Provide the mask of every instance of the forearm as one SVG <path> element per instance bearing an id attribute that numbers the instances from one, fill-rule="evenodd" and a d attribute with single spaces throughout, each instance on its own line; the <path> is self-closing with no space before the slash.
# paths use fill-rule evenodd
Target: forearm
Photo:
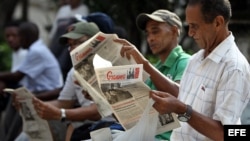
<path id="1" fill-rule="evenodd" d="M 224 139 L 224 133 L 223 124 L 222 126 L 221 122 L 217 121 L 205 116 L 200 114 L 200 113 L 194 111 L 193 110 L 192 115 L 188 123 L 196 130 L 207 137 L 213 140 L 219 141 L 223 141 Z"/>
<path id="2" fill-rule="evenodd" d="M 9 72 L 1 72 L 0 75 L 0 80 L 6 82 L 17 82 L 21 80 L 23 76 L 24 75 L 18 72 L 13 73 Z"/>
<path id="3" fill-rule="evenodd" d="M 192 112 L 191 117 L 188 121 L 188 124 L 197 131 L 204 135 L 205 136 L 213 140 L 218 141 L 223 141 L 224 139 L 224 131 L 223 126 L 220 121 L 215 120 L 209 117 L 203 115 L 197 112 L 193 109 Z M 186 104 L 183 103 L 179 101 L 178 103 L 176 100 L 175 105 L 175 106 L 172 107 L 176 107 L 175 108 L 174 112 L 177 114 L 182 114 L 186 112 L 187 110 Z"/>
<path id="4" fill-rule="evenodd" d="M 66 114 L 67 120 L 77 121 L 92 120 L 99 120 L 101 117 L 99 113 L 95 104 L 91 104 L 90 106 L 85 107 L 81 107 L 73 109 L 66 109 Z"/>
<path id="5" fill-rule="evenodd" d="M 5 87 L 6 89 L 6 84 L 2 81 L 0 81 L 0 94 Z"/>
<path id="6" fill-rule="evenodd" d="M 56 89 L 42 93 L 36 94 L 36 97 L 41 100 L 46 101 L 58 99 L 56 98 L 58 97 L 61 90 L 61 88 L 58 88 Z"/>
<path id="7" fill-rule="evenodd" d="M 179 84 L 173 81 L 168 78 L 155 68 L 152 64 L 147 61 L 146 60 L 143 64 L 144 70 L 151 75 L 150 76 L 150 77 L 154 85 L 156 86 L 157 90 L 167 92 L 171 94 L 176 97 L 178 96 L 179 90 Z"/>
<path id="8" fill-rule="evenodd" d="M 45 102 L 48 103 L 60 109 L 61 108 L 69 109 L 74 108 L 74 106 L 76 102 L 75 100 L 57 100 L 59 99 L 55 100 L 47 101 Z"/>

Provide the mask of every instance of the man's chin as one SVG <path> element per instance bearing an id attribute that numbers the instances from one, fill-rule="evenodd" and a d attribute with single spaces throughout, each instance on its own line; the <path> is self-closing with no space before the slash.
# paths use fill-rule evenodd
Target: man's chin
<path id="1" fill-rule="evenodd" d="M 152 53 L 153 54 L 157 54 L 157 50 L 154 48 L 150 48 Z"/>

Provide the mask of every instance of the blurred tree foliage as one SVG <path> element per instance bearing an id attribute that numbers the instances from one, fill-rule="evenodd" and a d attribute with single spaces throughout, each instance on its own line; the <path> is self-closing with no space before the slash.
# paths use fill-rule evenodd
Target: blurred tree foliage
<path id="1" fill-rule="evenodd" d="M 27 12 L 28 6 L 28 0 L 1 0 L 0 3 L 0 40 L 0 71 L 9 71 L 11 66 L 11 50 L 6 44 L 4 40 L 4 36 L 3 32 L 4 26 L 5 24 L 12 20 L 14 11 L 15 11 L 16 5 L 19 3 L 17 2 L 21 2 L 22 6 L 22 15 L 21 19 L 23 20 L 27 20 L 27 16 L 28 16 Z"/>
<path id="2" fill-rule="evenodd" d="M 0 43 L 0 71 L 9 71 L 11 67 L 11 49 L 4 43 Z"/>

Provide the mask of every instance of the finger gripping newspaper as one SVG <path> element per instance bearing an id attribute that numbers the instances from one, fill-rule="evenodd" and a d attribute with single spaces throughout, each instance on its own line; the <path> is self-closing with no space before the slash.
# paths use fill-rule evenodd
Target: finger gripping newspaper
<path id="1" fill-rule="evenodd" d="M 100 113 L 103 117 L 107 116 L 113 113 L 124 128 L 126 130 L 130 129 L 137 123 L 141 116 L 149 100 L 149 94 L 150 88 L 143 82 L 148 78 L 148 74 L 143 70 L 143 64 L 136 64 L 133 58 L 129 60 L 121 56 L 120 52 L 122 45 L 112 40 L 118 37 L 114 34 L 105 34 L 100 32 L 76 48 L 70 53 L 71 55 L 72 63 L 75 70 L 75 77 L 83 87 L 87 90 L 89 94 L 97 105 Z M 157 130 L 156 134 L 162 133 L 171 130 L 180 126 L 175 114 L 168 114 L 164 115 L 159 115 L 159 121 L 157 125 Z M 153 107 L 150 111 L 151 115 L 157 113 L 157 112 Z"/>
<path id="2" fill-rule="evenodd" d="M 7 93 L 14 94 L 16 94 L 18 100 L 19 100 L 21 107 L 20 111 L 19 111 L 22 118 L 23 124 L 23 128 L 22 130 L 27 134 L 31 141 L 53 141 L 52 134 L 51 134 L 49 125 L 47 121 L 39 117 L 39 116 L 34 108 L 32 101 L 32 99 L 34 96 L 33 94 L 24 87 L 21 87 L 16 89 L 11 89 L 7 88 L 3 90 Z"/>

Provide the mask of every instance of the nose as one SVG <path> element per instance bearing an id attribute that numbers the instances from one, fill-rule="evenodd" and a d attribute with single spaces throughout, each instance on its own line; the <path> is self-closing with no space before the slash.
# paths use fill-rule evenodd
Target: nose
<path id="1" fill-rule="evenodd" d="M 153 41 L 154 39 L 152 35 L 147 35 L 147 42 L 149 43 Z"/>
<path id="2" fill-rule="evenodd" d="M 12 36 L 8 36 L 7 38 L 6 36 L 6 40 L 10 41 L 9 42 L 13 40 L 13 37 Z"/>

